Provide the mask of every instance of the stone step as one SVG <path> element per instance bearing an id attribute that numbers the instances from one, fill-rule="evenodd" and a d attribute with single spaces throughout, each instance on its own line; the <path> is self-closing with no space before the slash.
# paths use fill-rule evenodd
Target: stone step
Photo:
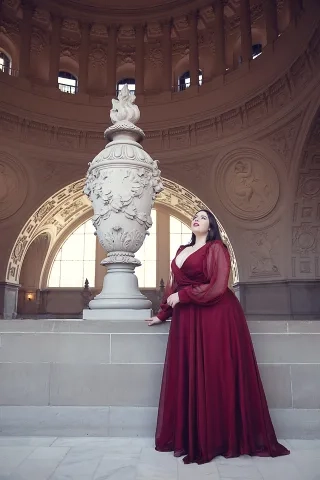
<path id="1" fill-rule="evenodd" d="M 59 421 L 65 424 L 66 431 L 73 432 L 73 423 L 81 412 L 86 412 L 80 432 L 87 430 L 91 434 L 106 434 L 105 430 L 98 427 L 99 415 L 112 415 L 109 420 L 110 432 L 128 432 L 124 435 L 147 435 L 154 428 L 164 359 L 170 322 L 152 327 L 141 321 L 91 321 L 50 319 L 46 320 L 0 320 L 0 397 L 1 415 L 0 428 L 20 430 L 21 411 L 27 416 L 28 432 L 44 431 L 41 426 L 52 434 L 55 415 L 62 416 Z M 320 322 L 316 321 L 248 321 L 267 398 L 282 437 L 301 438 L 320 435 L 320 351 L 319 346 Z M 90 428 L 91 419 L 95 427 Z"/>

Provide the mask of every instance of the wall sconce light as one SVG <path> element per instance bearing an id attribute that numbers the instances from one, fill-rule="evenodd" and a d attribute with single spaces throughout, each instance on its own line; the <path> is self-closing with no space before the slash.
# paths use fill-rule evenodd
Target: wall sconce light
<path id="1" fill-rule="evenodd" d="M 26 295 L 28 302 L 29 300 L 29 302 L 34 300 L 34 295 L 33 293 L 29 293 Z"/>

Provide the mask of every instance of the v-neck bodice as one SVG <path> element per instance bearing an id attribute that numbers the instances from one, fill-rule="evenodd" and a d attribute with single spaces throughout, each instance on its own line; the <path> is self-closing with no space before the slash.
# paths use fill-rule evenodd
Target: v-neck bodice
<path id="1" fill-rule="evenodd" d="M 184 260 L 180 266 L 177 263 L 177 259 L 181 254 L 187 247 L 185 247 L 178 251 L 176 256 L 174 259 L 175 264 L 178 269 L 182 269 L 184 265 L 188 260 L 191 257 L 197 253 L 201 250 L 207 245 L 205 244 L 196 250 L 191 252 Z"/>

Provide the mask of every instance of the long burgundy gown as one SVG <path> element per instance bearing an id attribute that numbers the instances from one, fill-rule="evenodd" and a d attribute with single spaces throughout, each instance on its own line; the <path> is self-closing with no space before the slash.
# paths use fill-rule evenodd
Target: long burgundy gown
<path id="1" fill-rule="evenodd" d="M 220 455 L 227 457 L 236 457 L 243 454 L 274 457 L 291 453 L 285 447 L 278 443 L 269 413 L 266 399 L 260 376 L 250 335 L 242 308 L 236 297 L 228 287 L 230 268 L 230 257 L 227 249 L 221 241 L 211 241 L 189 256 L 180 268 L 172 261 L 172 277 L 167 287 L 161 308 L 157 316 L 163 321 L 172 316 L 161 389 L 156 435 L 156 451 L 173 451 L 175 456 L 184 456 L 184 463 L 205 463 Z M 173 309 L 167 305 L 166 298 L 175 291 L 179 292 L 180 302 Z M 181 252 L 184 247 L 180 247 L 176 256 Z"/>

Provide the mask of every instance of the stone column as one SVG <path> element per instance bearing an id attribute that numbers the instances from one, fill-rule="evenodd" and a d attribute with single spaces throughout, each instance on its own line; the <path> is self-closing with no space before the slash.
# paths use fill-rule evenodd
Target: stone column
<path id="1" fill-rule="evenodd" d="M 60 39 L 62 20 L 59 16 L 53 16 L 52 19 L 51 47 L 50 52 L 49 78 L 49 85 L 55 88 L 58 84 L 58 78 L 60 63 L 60 52 L 61 50 Z"/>
<path id="2" fill-rule="evenodd" d="M 267 40 L 267 44 L 271 44 L 277 39 L 278 35 L 278 30 L 277 9 L 277 5 L 276 0 L 263 0 L 263 5 L 265 21 L 266 29 Z"/>
<path id="3" fill-rule="evenodd" d="M 189 44 L 190 76 L 191 86 L 199 84 L 199 63 L 198 40 L 198 31 L 197 27 L 198 21 L 198 12 L 194 12 L 188 16 L 189 21 Z"/>
<path id="4" fill-rule="evenodd" d="M 144 40 L 145 28 L 142 24 L 135 27 L 135 91 L 137 95 L 142 95 L 144 92 L 144 63 L 145 49 Z"/>
<path id="5" fill-rule="evenodd" d="M 240 19 L 241 41 L 241 52 L 242 62 L 246 62 L 252 59 L 252 44 L 251 23 L 250 0 L 240 0 Z"/>
<path id="6" fill-rule="evenodd" d="M 30 54 L 31 48 L 32 26 L 32 20 L 34 9 L 33 4 L 29 1 L 25 0 L 22 4 L 23 12 L 23 18 L 21 23 L 20 50 L 19 73 L 20 77 L 28 77 L 30 69 Z"/>
<path id="7" fill-rule="evenodd" d="M 226 69 L 225 54 L 225 42 L 224 19 L 224 13 L 223 0 L 216 0 L 214 5 L 215 17 L 214 31 L 215 35 L 216 59 L 216 71 L 218 75 L 224 74 Z"/>
<path id="8" fill-rule="evenodd" d="M 163 91 L 171 91 L 172 87 L 172 52 L 171 31 L 172 23 L 171 20 L 162 24 L 162 30 L 163 34 L 162 43 L 163 57 L 164 65 L 163 72 L 164 76 L 163 81 Z"/>
<path id="9" fill-rule="evenodd" d="M 115 96 L 116 92 L 116 78 L 117 56 L 117 28 L 114 24 L 108 27 L 108 45 L 107 56 L 108 54 L 107 61 L 107 91 L 108 95 Z"/>
<path id="10" fill-rule="evenodd" d="M 79 60 L 79 83 L 78 87 L 79 93 L 87 93 L 88 81 L 88 69 L 89 55 L 90 33 L 90 25 L 86 23 L 81 25 L 81 40 Z"/>
<path id="11" fill-rule="evenodd" d="M 132 319 L 141 320 L 149 318 L 151 314 L 151 302 L 139 291 L 137 278 L 134 274 L 135 267 L 141 264 L 134 254 L 139 250 L 152 223 L 151 212 L 156 196 L 163 188 L 157 163 L 144 151 L 140 143 L 144 137 L 144 133 L 136 124 L 140 117 L 140 111 L 134 103 L 136 95 L 130 94 L 127 84 L 120 92 L 117 100 L 113 99 L 110 117 L 113 125 L 105 131 L 105 137 L 109 142 L 105 148 L 89 165 L 84 191 L 92 202 L 94 214 L 93 221 L 99 241 L 108 256 L 101 262 L 108 269 L 104 279 L 102 292 L 91 301 L 88 308 L 83 311 L 83 318 L 87 320 L 125 320 Z"/>
<path id="12" fill-rule="evenodd" d="M 160 207 L 157 211 L 157 288 L 159 288 L 161 279 L 166 283 L 170 276 L 170 217 L 169 213 Z"/>

